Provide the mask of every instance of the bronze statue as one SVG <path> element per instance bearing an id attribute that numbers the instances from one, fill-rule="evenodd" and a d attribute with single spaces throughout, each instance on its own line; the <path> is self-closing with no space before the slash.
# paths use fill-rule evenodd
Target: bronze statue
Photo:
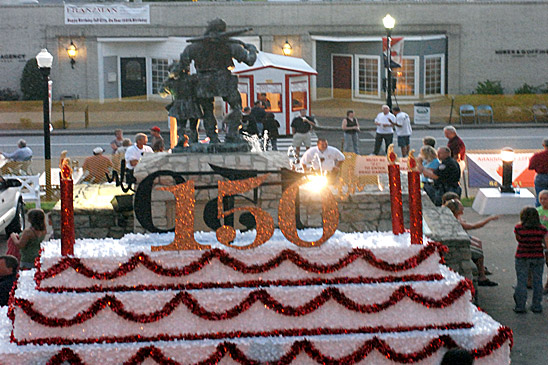
<path id="1" fill-rule="evenodd" d="M 219 142 L 217 131 L 217 122 L 214 115 L 214 97 L 219 96 L 230 105 L 231 111 L 225 118 L 228 128 L 225 139 L 225 143 L 238 143 L 242 142 L 239 132 L 242 117 L 241 108 L 241 98 L 238 89 L 238 77 L 231 74 L 230 68 L 234 67 L 233 58 L 250 66 L 254 64 L 257 57 L 257 50 L 254 45 L 245 43 L 230 37 L 248 32 L 250 28 L 236 31 L 226 32 L 226 23 L 221 19 L 217 18 L 209 22 L 204 36 L 188 40 L 192 43 L 180 54 L 179 72 L 187 75 L 190 71 L 190 65 L 193 60 L 197 74 L 190 76 L 196 78 L 193 90 L 193 96 L 202 109 L 203 115 L 204 127 L 211 143 L 215 144 Z"/>

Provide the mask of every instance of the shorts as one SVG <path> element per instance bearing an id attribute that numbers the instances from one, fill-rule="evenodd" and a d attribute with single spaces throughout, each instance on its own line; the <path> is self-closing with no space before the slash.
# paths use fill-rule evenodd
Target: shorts
<path id="1" fill-rule="evenodd" d="M 398 142 L 398 146 L 401 147 L 409 146 L 410 144 L 410 136 L 398 136 L 397 138 Z"/>
<path id="2" fill-rule="evenodd" d="M 299 147 L 304 143 L 304 144 L 306 148 L 310 148 L 311 146 L 311 138 L 310 133 L 295 133 L 293 136 L 292 146 L 296 148 Z"/>

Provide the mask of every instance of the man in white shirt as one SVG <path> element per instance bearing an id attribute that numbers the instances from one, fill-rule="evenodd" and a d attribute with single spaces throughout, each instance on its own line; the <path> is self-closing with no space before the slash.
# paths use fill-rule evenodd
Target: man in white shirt
<path id="1" fill-rule="evenodd" d="M 142 133 L 138 133 L 135 137 L 135 144 L 131 146 L 126 150 L 125 157 L 126 165 L 126 169 L 133 171 L 135 167 L 138 163 L 144 153 L 153 153 L 152 148 L 146 145 L 148 138 L 146 134 Z"/>
<path id="2" fill-rule="evenodd" d="M 394 107 L 393 111 L 396 118 L 395 123 L 392 123 L 396 129 L 396 133 L 398 141 L 398 145 L 401 149 L 403 158 L 408 155 L 410 148 L 410 138 L 412 131 L 410 119 L 407 113 L 401 111 L 400 107 Z"/>
<path id="3" fill-rule="evenodd" d="M 392 126 L 395 122 L 395 116 L 390 112 L 390 108 L 386 105 L 382 105 L 382 112 L 378 114 L 375 119 L 375 123 L 377 127 L 376 131 L 375 142 L 375 146 L 373 154 L 378 155 L 384 139 L 385 145 L 385 154 L 388 146 L 392 143 L 393 139 L 393 130 Z"/>
<path id="4" fill-rule="evenodd" d="M 320 171 L 320 165 L 321 167 L 321 171 L 332 172 L 337 173 L 345 159 L 345 155 L 336 148 L 329 146 L 327 140 L 323 138 L 318 138 L 317 146 L 309 149 L 305 152 L 301 160 L 303 167 L 306 171 L 311 169 L 316 171 Z"/>

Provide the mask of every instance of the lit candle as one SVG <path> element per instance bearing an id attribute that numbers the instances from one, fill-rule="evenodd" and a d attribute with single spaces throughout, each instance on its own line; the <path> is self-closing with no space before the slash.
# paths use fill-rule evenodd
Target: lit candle
<path id="1" fill-rule="evenodd" d="M 420 172 L 418 171 L 417 164 L 414 154 L 415 150 L 411 150 L 408 159 L 408 185 L 409 199 L 410 221 L 410 226 L 411 244 L 423 244 L 423 235 L 422 208 L 422 204 L 420 184 Z"/>
<path id="2" fill-rule="evenodd" d="M 395 235 L 398 235 L 404 232 L 403 210 L 401 186 L 400 169 L 399 165 L 397 163 L 397 156 L 394 150 L 392 143 L 387 149 L 389 183 L 391 206 L 392 226 L 392 230 Z"/>
<path id="3" fill-rule="evenodd" d="M 61 198 L 61 252 L 62 256 L 71 255 L 75 254 L 73 248 L 75 240 L 74 219 L 73 196 L 73 189 L 72 170 L 69 165 L 69 159 L 65 158 L 66 152 L 64 150 L 60 160 L 60 170 L 61 168 L 60 176 Z"/>

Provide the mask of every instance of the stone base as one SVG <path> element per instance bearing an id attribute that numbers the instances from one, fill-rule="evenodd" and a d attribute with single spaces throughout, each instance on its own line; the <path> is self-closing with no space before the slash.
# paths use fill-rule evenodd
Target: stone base
<path id="1" fill-rule="evenodd" d="M 134 216 L 132 211 L 126 212 L 115 212 L 111 203 L 112 199 L 117 195 L 125 195 L 120 188 L 112 184 L 78 184 L 74 186 L 74 212 L 75 238 L 104 238 L 106 237 L 119 238 L 128 233 L 133 232 L 134 222 Z M 55 237 L 59 237 L 61 224 L 60 219 L 60 200 L 51 212 L 51 216 Z"/>

